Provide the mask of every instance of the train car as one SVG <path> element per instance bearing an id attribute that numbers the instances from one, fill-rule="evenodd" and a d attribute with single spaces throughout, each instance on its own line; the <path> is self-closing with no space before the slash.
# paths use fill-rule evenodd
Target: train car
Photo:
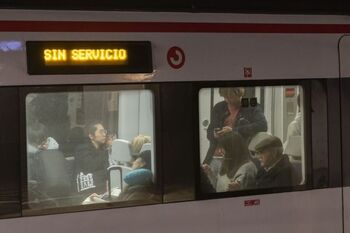
<path id="1" fill-rule="evenodd" d="M 346 16 L 266 15 L 260 14 L 131 12 L 0 10 L 0 159 L 0 218 L 0 232 L 113 232 L 242 232 L 295 232 L 342 233 L 349 232 L 348 161 L 348 88 L 349 20 Z"/>

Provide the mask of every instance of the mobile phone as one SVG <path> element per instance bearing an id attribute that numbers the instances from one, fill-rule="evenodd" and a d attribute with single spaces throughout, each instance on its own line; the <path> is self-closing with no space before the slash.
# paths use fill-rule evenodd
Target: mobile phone
<path id="1" fill-rule="evenodd" d="M 215 132 L 221 131 L 223 129 L 221 128 L 215 128 L 214 131 Z"/>
<path id="2" fill-rule="evenodd" d="M 107 191 L 105 194 L 104 192 L 101 196 L 100 194 L 100 198 L 104 200 L 108 199 L 109 195 Z"/>

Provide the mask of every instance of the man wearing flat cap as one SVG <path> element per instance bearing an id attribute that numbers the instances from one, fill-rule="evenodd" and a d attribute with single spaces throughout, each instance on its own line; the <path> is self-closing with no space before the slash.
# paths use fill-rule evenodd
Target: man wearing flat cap
<path id="1" fill-rule="evenodd" d="M 256 135 L 252 140 L 249 145 L 250 150 L 254 151 L 260 163 L 261 168 L 259 170 L 256 177 L 256 184 L 257 188 L 261 188 L 284 187 L 291 186 L 295 185 L 296 175 L 287 155 L 283 155 L 283 145 L 280 139 L 265 132 L 261 132 Z"/>

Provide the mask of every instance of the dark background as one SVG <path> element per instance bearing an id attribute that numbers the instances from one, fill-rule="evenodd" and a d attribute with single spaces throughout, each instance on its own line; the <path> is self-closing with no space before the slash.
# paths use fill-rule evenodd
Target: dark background
<path id="1" fill-rule="evenodd" d="M 107 0 L 26 0 L 2 0 L 0 3 L 0 8 L 9 9 L 44 9 L 67 10 L 107 10 L 149 11 L 190 12 L 224 12 L 247 13 L 269 13 L 275 14 L 279 13 L 286 14 L 342 14 L 346 15 L 350 10 L 350 1 L 342 0 L 255 0 L 131 0 L 125 1 Z"/>

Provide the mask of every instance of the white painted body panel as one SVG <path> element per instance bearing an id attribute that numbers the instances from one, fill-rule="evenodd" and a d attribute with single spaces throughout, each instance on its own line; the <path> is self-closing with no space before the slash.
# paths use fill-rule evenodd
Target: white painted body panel
<path id="1" fill-rule="evenodd" d="M 138 207 L 114 209 L 34 217 L 29 217 L 0 220 L 0 228 L 3 233 L 23 233 L 27 232 L 44 233 L 80 232 L 89 233 L 108 233 L 112 232 L 131 233 L 147 233 L 156 232 L 179 233 L 229 233 L 233 232 L 246 233 L 270 233 L 274 232 L 293 233 L 307 232 L 312 233 L 342 233 L 342 213 L 341 188 L 328 189 L 254 196 L 201 201 L 154 205 Z M 260 205 L 244 207 L 244 200 L 260 199 Z"/>
<path id="2" fill-rule="evenodd" d="M 118 32 L 29 32 L 0 32 L 0 42 L 7 41 L 18 41 L 22 43 L 22 51 L 12 52 L 5 52 L 0 50 L 0 85 L 31 85 L 87 83 L 110 83 L 151 81 L 158 82 L 204 80 L 245 80 L 243 70 L 246 66 L 252 68 L 253 74 L 252 79 L 294 79 L 317 78 L 338 78 L 338 40 L 343 34 L 293 33 L 236 33 L 156 32 Z M 67 75 L 37 75 L 27 76 L 25 42 L 30 40 L 59 40 L 97 41 L 101 40 L 120 41 L 124 40 L 137 41 L 146 40 L 152 43 L 154 70 L 152 74 Z M 0 20 L 19 20 L 60 21 L 99 22 L 141 22 L 234 23 L 258 23 L 319 24 L 346 24 L 350 22 L 349 16 L 293 16 L 225 14 L 158 13 L 62 11 L 36 11 L 0 10 Z M 184 50 L 186 58 L 184 66 L 179 69 L 173 69 L 168 65 L 166 56 L 168 49 L 173 46 L 178 46 Z"/>
<path id="3" fill-rule="evenodd" d="M 251 80 L 264 79 L 294 79 L 317 78 L 338 78 L 338 57 L 337 48 L 338 38 L 342 35 L 325 35 L 321 37 L 317 35 L 293 34 L 260 34 L 226 33 L 222 34 L 198 33 L 46 33 L 35 32 L 27 33 L 12 33 L 2 32 L 0 36 L 0 41 L 20 41 L 23 45 L 22 51 L 0 51 L 0 85 L 6 86 L 11 85 L 71 84 L 76 83 L 109 83 L 149 81 L 160 82 L 174 81 L 215 80 L 244 80 L 244 67 L 251 67 L 253 72 Z M 25 44 L 27 40 L 49 40 L 97 40 L 125 41 L 130 40 L 151 41 L 153 53 L 154 70 L 153 74 L 110 74 L 88 75 L 27 75 Z M 168 65 L 166 56 L 168 49 L 174 46 L 178 46 L 184 50 L 186 58 L 184 66 L 179 69 L 173 69 Z"/>
<path id="4" fill-rule="evenodd" d="M 349 233 L 350 231 L 350 187 L 344 187 L 343 190 L 343 199 L 344 217 L 344 233 Z"/>

